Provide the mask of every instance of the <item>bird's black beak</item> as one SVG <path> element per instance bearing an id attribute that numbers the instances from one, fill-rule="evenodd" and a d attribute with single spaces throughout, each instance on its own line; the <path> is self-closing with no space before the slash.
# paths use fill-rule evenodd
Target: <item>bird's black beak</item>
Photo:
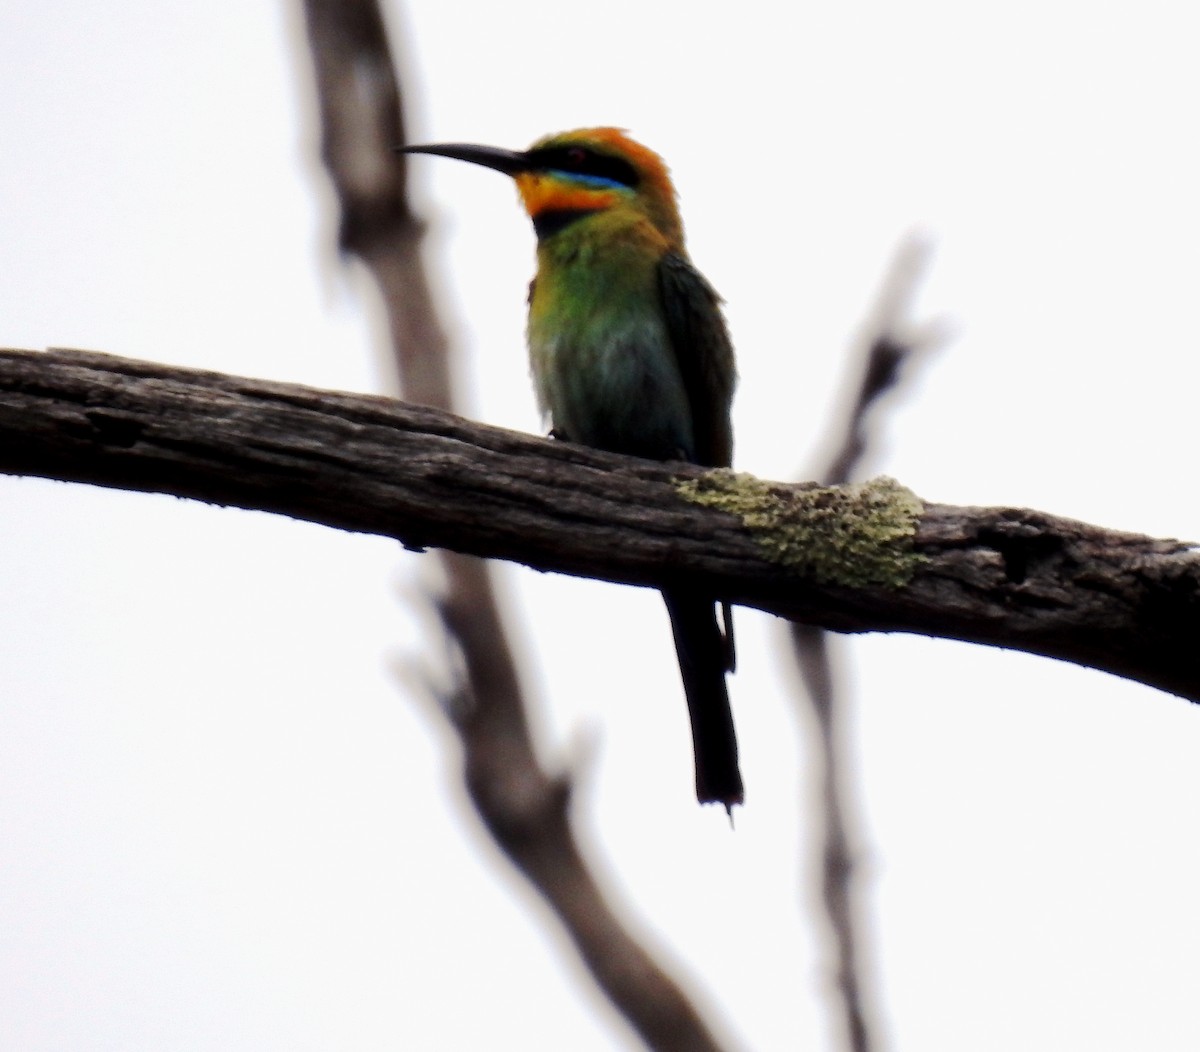
<path id="1" fill-rule="evenodd" d="M 479 145 L 450 143 L 396 147 L 396 152 L 408 154 L 426 154 L 448 157 L 484 166 L 511 176 L 530 170 L 533 166 L 530 161 L 527 154 Z"/>

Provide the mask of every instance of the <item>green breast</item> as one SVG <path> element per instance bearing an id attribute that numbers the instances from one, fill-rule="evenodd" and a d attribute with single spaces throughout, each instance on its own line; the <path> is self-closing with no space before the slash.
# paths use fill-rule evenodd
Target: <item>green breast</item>
<path id="1" fill-rule="evenodd" d="M 664 316 L 657 277 L 658 257 L 636 233 L 592 228 L 590 218 L 569 226 L 539 245 L 539 268 L 530 305 L 528 332 L 531 366 L 540 404 L 560 437 L 594 447 L 656 459 L 693 459 L 693 421 Z"/>

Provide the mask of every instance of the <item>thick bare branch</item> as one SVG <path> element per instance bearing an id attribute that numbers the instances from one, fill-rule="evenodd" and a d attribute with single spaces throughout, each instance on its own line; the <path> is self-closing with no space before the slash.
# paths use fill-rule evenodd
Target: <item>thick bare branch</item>
<path id="1" fill-rule="evenodd" d="M 1077 662 L 1200 701 L 1200 668 L 1195 659 L 1195 639 L 1200 637 L 1200 555 L 1191 544 L 1117 532 L 1025 509 L 921 505 L 914 534 L 893 542 L 891 555 L 920 560 L 906 584 L 838 582 L 807 565 L 778 561 L 788 526 L 765 526 L 682 497 L 680 481 L 706 477 L 699 468 L 642 461 L 476 424 L 437 410 L 390 400 L 169 367 L 78 351 L 37 352 L 0 350 L 0 471 L 181 496 L 293 516 L 338 528 L 395 537 L 411 547 L 437 547 L 610 581 L 661 588 L 683 573 L 719 597 L 839 631 L 907 631 L 1005 647 Z M 759 483 L 771 508 L 785 519 L 795 501 L 803 508 L 814 486 Z M 826 555 L 842 542 L 810 529 L 809 540 Z M 816 503 L 823 506 L 843 491 L 824 490 Z"/>

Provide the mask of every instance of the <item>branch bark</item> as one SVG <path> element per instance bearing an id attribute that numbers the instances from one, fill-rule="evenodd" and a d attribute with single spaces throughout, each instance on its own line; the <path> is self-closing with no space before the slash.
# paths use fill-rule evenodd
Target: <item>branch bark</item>
<path id="1" fill-rule="evenodd" d="M 720 598 L 842 632 L 905 631 L 1011 648 L 1093 667 L 1200 701 L 1200 664 L 1195 659 L 1195 640 L 1200 637 L 1200 556 L 1193 545 L 1100 528 L 1032 510 L 923 504 L 911 547 L 924 560 L 904 587 L 828 583 L 775 562 L 762 534 L 730 513 L 684 500 L 679 481 L 705 476 L 693 466 L 642 461 L 473 423 L 445 412 L 376 396 L 347 394 L 147 363 L 86 352 L 0 350 L 0 472 L 160 493 L 291 516 L 346 530 L 391 536 L 412 548 L 438 547 L 575 575 L 658 588 L 683 575 Z M 770 489 L 783 500 L 812 486 L 777 483 Z"/>

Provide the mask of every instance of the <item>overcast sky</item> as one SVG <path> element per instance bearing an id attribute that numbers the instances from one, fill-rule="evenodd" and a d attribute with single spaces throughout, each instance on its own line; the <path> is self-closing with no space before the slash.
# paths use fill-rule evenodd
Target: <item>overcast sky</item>
<path id="1" fill-rule="evenodd" d="M 935 247 L 917 318 L 944 318 L 956 335 L 890 410 L 869 473 L 888 472 L 931 501 L 1017 505 L 1163 536 L 1200 537 L 1193 464 L 1200 243 L 1194 30 L 1187 5 L 1007 4 L 608 4 L 580 9 L 518 1 L 398 8 L 413 138 L 523 147 L 545 132 L 600 123 L 621 125 L 666 156 L 677 179 L 693 259 L 725 297 L 742 378 L 735 409 L 736 467 L 770 478 L 800 478 L 816 461 L 845 378 L 845 353 L 901 238 L 915 229 Z M 560 937 L 464 812 L 449 736 L 411 684 L 440 661 L 411 602 L 432 582 L 431 562 L 386 541 L 239 511 L 29 479 L 0 479 L 0 1046 L 13 1049 L 620 1049 L 632 1038 L 591 1000 Z M 1197 1048 L 1200 712 L 1184 701 L 1085 669 L 946 641 L 883 636 L 840 641 L 865 815 L 863 877 L 887 1047 L 901 1051 Z M 284 4 L 5 2 L 0 17 L 0 345 L 73 347 L 339 389 L 387 391 L 379 316 L 367 282 L 336 258 L 331 194 L 317 166 L 310 86 L 297 9 Z M 577 766 L 580 821 L 629 916 L 671 954 L 734 1048 L 832 1048 L 811 886 L 813 731 L 791 692 L 782 625 L 752 610 L 738 613 L 740 670 L 731 685 L 748 793 L 736 827 L 691 799 L 689 738 L 667 622 L 655 594 L 501 566 L 547 761 Z M 413 165 L 414 194 L 431 224 L 430 255 L 478 420 L 538 432 L 522 341 L 534 237 L 504 177 L 431 157 Z"/>

